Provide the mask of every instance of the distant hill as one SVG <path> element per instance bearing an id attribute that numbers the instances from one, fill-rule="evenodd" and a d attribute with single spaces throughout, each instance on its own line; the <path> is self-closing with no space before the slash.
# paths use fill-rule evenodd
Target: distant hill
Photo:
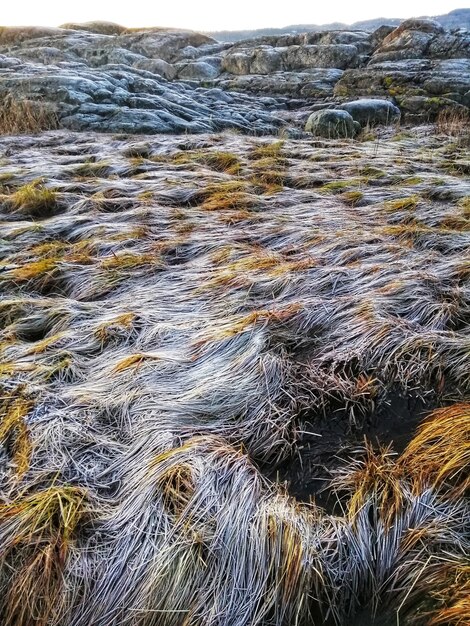
<path id="1" fill-rule="evenodd" d="M 352 24 L 348 24 L 337 22 L 321 25 L 313 24 L 306 24 L 292 25 L 281 28 L 267 28 L 252 30 L 219 31 L 207 32 L 207 34 L 221 42 L 230 42 L 266 36 L 274 36 L 288 34 L 296 34 L 309 31 L 338 30 L 346 30 L 348 29 L 372 31 L 383 25 L 397 26 L 404 20 L 400 18 L 376 18 L 368 20 L 359 21 Z M 470 30 L 470 8 L 454 10 L 446 14 L 437 16 L 426 16 L 436 20 L 442 24 L 446 29 L 461 28 Z"/>

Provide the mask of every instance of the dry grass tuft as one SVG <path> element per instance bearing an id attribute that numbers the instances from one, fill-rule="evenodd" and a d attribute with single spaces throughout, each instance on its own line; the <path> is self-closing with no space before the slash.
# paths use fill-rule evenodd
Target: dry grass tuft
<path id="1" fill-rule="evenodd" d="M 201 196 L 203 200 L 201 208 L 208 211 L 221 211 L 225 210 L 236 211 L 246 210 L 250 208 L 254 205 L 254 198 L 249 194 L 250 186 L 244 181 L 235 180 L 211 184 L 201 191 Z"/>
<path id="2" fill-rule="evenodd" d="M 29 626 L 33 622 L 42 626 L 57 622 L 65 608 L 67 589 L 65 583 L 64 574 L 77 528 L 83 516 L 84 491 L 71 487 L 51 487 L 31 495 L 21 496 L 7 504 L 0 504 L 0 536 L 2 548 L 0 555 L 0 571 L 2 579 L 2 596 L 0 600 L 0 609 L 6 624 L 17 626 Z M 7 581 L 3 578 L 5 571 L 14 570 Z"/>
<path id="3" fill-rule="evenodd" d="M 0 103 L 0 135 L 34 134 L 49 130 L 56 130 L 59 126 L 59 121 L 56 113 L 47 105 L 39 101 L 33 101 L 25 99 L 18 99 L 8 94 Z"/>
<path id="4" fill-rule="evenodd" d="M 470 137 L 470 115 L 468 109 L 465 107 L 453 108 L 455 107 L 446 107 L 441 109 L 436 120 L 436 133 L 448 136 L 457 137 L 461 139 Z"/>
<path id="5" fill-rule="evenodd" d="M 274 160 L 279 161 L 279 160 L 283 154 L 283 150 L 285 143 L 282 139 L 271 143 L 261 144 L 253 148 L 250 154 L 250 158 L 254 160 L 259 160 L 267 158 L 270 158 Z"/>
<path id="6" fill-rule="evenodd" d="M 6 198 L 8 205 L 11 206 L 13 213 L 36 219 L 47 218 L 56 214 L 59 210 L 58 197 L 55 190 L 45 187 L 42 180 L 38 180 L 18 188 L 12 195 Z"/>
<path id="7" fill-rule="evenodd" d="M 209 152 L 203 157 L 202 162 L 206 164 L 213 169 L 220 172 L 223 172 L 234 175 L 239 173 L 241 169 L 241 164 L 239 159 L 235 154 L 228 152 L 217 151 L 215 152 Z"/>
<path id="8" fill-rule="evenodd" d="M 363 199 L 364 195 L 362 192 L 358 191 L 348 191 L 341 194 L 340 197 L 345 203 L 351 206 L 355 206 Z"/>
<path id="9" fill-rule="evenodd" d="M 443 588 L 436 596 L 442 606 L 430 616 L 427 626 L 467 626 L 470 622 L 470 565 L 461 565 L 451 569 L 451 574 L 445 577 Z"/>
<path id="10" fill-rule="evenodd" d="M 216 171 L 233 175 L 237 175 L 241 170 L 241 162 L 238 156 L 232 152 L 224 151 L 208 151 L 183 152 L 174 155 L 171 162 L 177 165 L 203 164 Z"/>
<path id="11" fill-rule="evenodd" d="M 50 278 L 56 272 L 58 265 L 57 259 L 53 258 L 47 258 L 47 257 L 41 260 L 29 262 L 20 267 L 14 269 L 12 273 L 14 280 L 21 282 L 25 282 L 40 278 Z"/>
<path id="12" fill-rule="evenodd" d="M 32 450 L 29 432 L 25 419 L 33 406 L 32 401 L 15 392 L 7 393 L 0 403 L 0 443 L 6 447 L 11 442 L 12 454 L 12 459 L 16 466 L 17 477 L 21 478 L 26 473 L 29 467 Z"/>
<path id="13" fill-rule="evenodd" d="M 269 195 L 277 193 L 282 190 L 288 178 L 287 171 L 288 160 L 283 156 L 284 141 L 277 141 L 272 143 L 258 145 L 251 150 L 249 156 L 253 173 L 250 179 L 252 184 L 261 189 L 262 193 Z"/>
<path id="14" fill-rule="evenodd" d="M 470 485 L 470 404 L 457 404 L 436 411 L 425 421 L 402 455 L 400 462 L 403 468 L 414 477 L 418 484 L 446 491 L 448 497 L 459 498 L 469 491 Z"/>
<path id="15" fill-rule="evenodd" d="M 393 453 L 390 448 L 385 448 L 376 452 L 370 444 L 366 443 L 364 459 L 344 468 L 346 472 L 338 478 L 336 486 L 339 492 L 344 491 L 350 494 L 347 507 L 347 516 L 353 523 L 357 523 L 358 514 L 363 511 L 369 501 L 373 500 L 374 513 L 382 517 L 387 527 L 391 525 L 403 506 L 404 496 L 400 473 L 397 469 Z"/>

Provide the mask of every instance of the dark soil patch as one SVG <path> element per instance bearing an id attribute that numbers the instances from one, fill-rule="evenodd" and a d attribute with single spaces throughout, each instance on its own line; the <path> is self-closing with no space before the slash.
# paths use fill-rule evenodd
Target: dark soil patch
<path id="1" fill-rule="evenodd" d="M 352 459 L 362 455 L 365 439 L 378 447 L 390 445 L 394 452 L 401 453 L 414 435 L 417 427 L 429 411 L 436 409 L 438 405 L 435 395 L 426 400 L 411 393 L 405 396 L 393 391 L 376 411 L 366 418 L 360 427 L 351 428 L 346 416 L 340 412 L 326 416 L 320 420 L 312 418 L 305 420 L 300 428 L 300 438 L 293 455 L 275 467 L 262 469 L 270 479 L 280 483 L 285 483 L 289 494 L 302 502 L 309 502 L 313 497 L 316 503 L 333 513 L 337 499 L 328 487 L 335 470 L 345 465 Z"/>

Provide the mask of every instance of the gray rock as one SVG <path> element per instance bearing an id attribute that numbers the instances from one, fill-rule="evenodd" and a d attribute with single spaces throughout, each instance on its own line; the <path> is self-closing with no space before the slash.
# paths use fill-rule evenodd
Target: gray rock
<path id="1" fill-rule="evenodd" d="M 148 71 L 120 64 L 105 65 L 95 68 L 70 63 L 68 67 L 44 66 L 0 56 L 0 98 L 8 94 L 39 102 L 44 106 L 55 105 L 61 125 L 74 130 L 94 130 L 117 133 L 174 133 L 215 132 L 227 128 L 232 128 L 255 134 L 276 133 L 284 122 L 267 111 L 265 106 L 255 98 L 241 94 L 225 95 L 218 90 L 196 89 L 183 82 L 170 82 Z"/>
<path id="2" fill-rule="evenodd" d="M 141 69 L 157 75 L 162 77 L 168 80 L 172 80 L 176 77 L 177 73 L 175 66 L 166 62 L 161 59 L 148 59 L 144 57 L 135 62 L 133 65 L 136 69 Z"/>
<path id="3" fill-rule="evenodd" d="M 336 44 L 332 45 L 320 45 L 290 46 L 284 49 L 282 55 L 283 66 L 287 70 L 292 71 L 311 68 L 328 68 L 345 69 L 349 67 L 354 67 L 358 52 L 356 46 L 349 44 Z"/>
<path id="4" fill-rule="evenodd" d="M 222 58 L 219 56 L 208 56 L 204 55 L 200 57 L 199 57 L 198 61 L 206 63 L 212 66 L 217 69 L 219 74 L 221 73 L 222 69 Z"/>
<path id="5" fill-rule="evenodd" d="M 6 46 L 17 45 L 29 40 L 53 37 L 64 33 L 63 29 L 47 27 L 35 27 L 29 26 L 25 27 L 21 26 L 13 26 L 11 27 L 2 27 L 0 30 L 0 46 Z"/>
<path id="6" fill-rule="evenodd" d="M 110 64 L 119 64 L 132 66 L 146 59 L 141 55 L 133 52 L 124 48 L 104 47 L 93 47 L 89 46 L 83 52 L 83 57 L 87 62 L 90 67 L 98 67 Z"/>
<path id="7" fill-rule="evenodd" d="M 52 46 L 41 46 L 35 47 L 28 47 L 23 50 L 19 50 L 15 53 L 18 59 L 20 59 L 37 63 L 41 63 L 45 65 L 56 65 L 59 63 L 66 61 L 73 61 L 76 57 L 71 53 Z"/>
<path id="8" fill-rule="evenodd" d="M 317 136 L 329 138 L 352 138 L 358 133 L 358 126 L 354 121 L 351 115 L 346 111 L 335 109 L 325 109 L 312 113 L 309 117 L 305 126 L 305 131 Z"/>
<path id="9" fill-rule="evenodd" d="M 155 59 L 161 59 L 169 63 L 173 63 L 178 61 L 184 59 L 184 50 L 190 46 L 197 48 L 206 44 L 217 43 L 211 38 L 201 34 L 190 31 L 186 31 L 166 29 L 154 29 L 134 33 L 124 34 L 116 38 L 116 44 L 120 46 L 147 57 Z"/>
<path id="10" fill-rule="evenodd" d="M 457 93 L 463 96 L 470 88 L 470 58 L 452 58 L 443 60 L 421 59 L 410 59 L 384 62 L 346 71 L 335 86 L 334 91 L 336 97 L 352 99 L 360 97 L 376 97 L 393 98 L 399 105 L 406 117 L 406 103 L 413 97 L 419 97 L 421 102 L 426 103 L 428 98 L 440 98 L 449 93 Z M 427 104 L 422 113 L 427 113 L 428 109 Z"/>
<path id="11" fill-rule="evenodd" d="M 175 68 L 180 79 L 197 80 L 208 80 L 216 78 L 220 75 L 220 71 L 214 65 L 201 61 L 197 61 L 192 63 L 181 63 L 176 65 Z"/>
<path id="12" fill-rule="evenodd" d="M 222 89 L 272 97 L 284 96 L 291 100 L 296 97 L 308 98 L 329 97 L 333 95 L 334 86 L 344 73 L 340 70 L 328 68 L 319 68 L 297 72 L 277 72 L 267 75 L 221 76 L 215 83 Z"/>
<path id="13" fill-rule="evenodd" d="M 250 73 L 264 75 L 273 73 L 282 69 L 282 59 L 280 51 L 268 46 L 257 50 L 256 51 L 251 61 Z"/>
<path id="14" fill-rule="evenodd" d="M 230 94 L 218 88 L 207 89 L 206 93 L 207 97 L 219 101 L 227 103 L 231 103 L 235 100 Z"/>
<path id="15" fill-rule="evenodd" d="M 361 99 L 354 101 L 345 103 L 339 106 L 340 109 L 348 112 L 352 117 L 356 121 L 363 127 L 369 125 L 388 125 L 393 124 L 399 121 L 401 116 L 400 109 L 391 102 L 387 100 L 377 99 Z"/>
<path id="16" fill-rule="evenodd" d="M 230 74 L 241 75 L 246 75 L 250 74 L 252 54 L 251 51 L 237 50 L 225 55 L 222 60 L 222 69 Z"/>
<path id="17" fill-rule="evenodd" d="M 466 57 L 470 56 L 470 33 L 465 32 L 448 33 L 437 23 L 430 20 L 407 20 L 386 36 L 374 52 L 371 63 L 379 63 L 410 58 L 420 58 L 443 59 Z"/>
<path id="18" fill-rule="evenodd" d="M 389 39 L 393 39 L 399 36 L 403 31 L 419 31 L 425 33 L 439 34 L 445 32 L 445 30 L 441 24 L 435 20 L 418 18 L 409 18 L 400 23 L 400 25 L 395 29 L 392 32 L 388 37 Z"/>
<path id="19" fill-rule="evenodd" d="M 427 119 L 449 104 L 468 107 L 470 87 L 470 34 L 462 31 L 448 32 L 432 21 L 408 20 L 396 28 L 383 27 L 375 32 L 336 30 L 261 37 L 233 44 L 220 42 L 200 33 L 155 28 L 131 31 L 109 23 L 68 24 L 66 29 L 8 28 L 0 30 L 0 97 L 8 94 L 35 102 L 57 105 L 58 117 L 81 127 L 121 132 L 198 132 L 234 128 L 254 134 L 277 133 L 279 128 L 302 124 L 307 106 L 312 113 L 315 106 L 336 108 L 339 101 L 374 98 L 373 109 L 364 114 L 369 123 L 381 123 L 397 113 L 388 105 L 386 117 L 377 111 L 379 97 L 398 103 L 405 119 Z"/>

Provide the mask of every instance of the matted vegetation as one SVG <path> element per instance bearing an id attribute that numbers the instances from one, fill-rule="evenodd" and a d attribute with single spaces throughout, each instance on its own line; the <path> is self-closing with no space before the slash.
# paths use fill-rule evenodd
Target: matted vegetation
<path id="1" fill-rule="evenodd" d="M 0 617 L 7 626 L 234 626 L 335 625 L 368 624 L 376 613 L 386 625 L 464 624 L 468 616 L 470 377 L 470 232 L 467 226 L 470 183 L 448 164 L 454 150 L 463 161 L 462 150 L 433 136 L 382 141 L 380 152 L 367 142 L 273 141 L 229 135 L 199 137 L 178 152 L 182 138 L 148 137 L 138 146 L 125 138 L 56 132 L 37 137 L 1 138 L 0 147 L 10 149 L 0 168 L 5 177 L 0 206 Z M 293 498 L 294 486 L 275 480 L 277 469 L 304 454 L 312 436 L 323 441 L 332 462 L 319 473 L 333 502 L 329 509 Z M 393 434 L 363 442 L 371 422 L 396 419 L 395 399 L 420 402 L 426 417 L 414 435 L 411 422 L 396 455 Z M 317 475 L 311 475 L 309 496 L 315 495 Z M 409 156 L 410 141 L 421 147 Z"/>

